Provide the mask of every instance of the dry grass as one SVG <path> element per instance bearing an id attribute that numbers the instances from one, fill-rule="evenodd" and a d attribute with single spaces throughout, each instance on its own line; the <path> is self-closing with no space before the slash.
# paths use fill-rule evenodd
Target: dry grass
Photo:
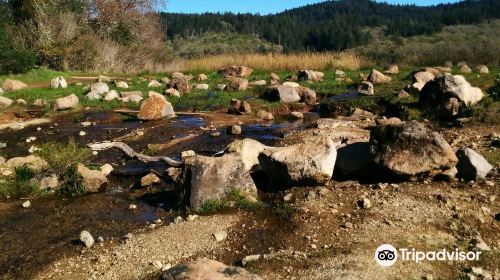
<path id="1" fill-rule="evenodd" d="M 169 67 L 169 71 L 177 71 L 196 70 L 213 71 L 231 65 L 244 65 L 255 69 L 271 71 L 287 70 L 294 71 L 302 69 L 312 69 L 316 70 L 333 69 L 357 70 L 364 66 L 367 66 L 371 64 L 357 55 L 350 53 L 335 53 L 330 52 L 326 53 L 308 53 L 286 54 L 243 54 L 221 55 L 184 60 L 178 60 L 171 63 Z"/>

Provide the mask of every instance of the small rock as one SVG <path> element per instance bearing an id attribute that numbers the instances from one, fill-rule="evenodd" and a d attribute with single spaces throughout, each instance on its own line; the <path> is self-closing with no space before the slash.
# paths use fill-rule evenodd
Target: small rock
<path id="1" fill-rule="evenodd" d="M 241 126 L 237 125 L 232 125 L 232 126 L 228 128 L 228 133 L 234 135 L 240 135 L 242 133 L 242 129 Z"/>
<path id="2" fill-rule="evenodd" d="M 87 133 L 84 131 L 80 131 L 79 134 L 79 136 L 85 136 Z"/>
<path id="3" fill-rule="evenodd" d="M 80 240 L 87 248 L 91 248 L 92 247 L 94 243 L 94 239 L 91 234 L 87 231 L 86 232 L 85 230 L 80 233 Z"/>
<path id="4" fill-rule="evenodd" d="M 161 182 L 161 179 L 155 174 L 153 173 L 151 173 L 141 178 L 141 186 L 144 187 L 150 186 L 157 183 Z"/>
<path id="5" fill-rule="evenodd" d="M 269 112 L 262 110 L 260 112 L 259 110 L 258 117 L 259 119 L 266 120 L 266 121 L 273 120 L 274 118 L 274 116 Z"/>
<path id="6" fill-rule="evenodd" d="M 133 204 L 130 204 L 129 206 L 129 210 L 136 210 L 137 209 L 137 205 Z"/>
<path id="7" fill-rule="evenodd" d="M 363 209 L 367 209 L 371 208 L 372 204 L 371 206 L 371 202 L 368 198 L 364 198 L 360 200 L 357 203 L 359 207 Z"/>
<path id="8" fill-rule="evenodd" d="M 100 167 L 101 173 L 105 175 L 106 176 L 110 174 L 114 169 L 112 165 L 108 164 L 105 164 Z"/>
<path id="9" fill-rule="evenodd" d="M 198 215 L 189 215 L 186 220 L 190 222 L 193 221 L 198 218 Z"/>
<path id="10" fill-rule="evenodd" d="M 22 203 L 22 207 L 26 209 L 31 207 L 31 202 L 28 200 L 26 200 L 26 201 Z"/>
<path id="11" fill-rule="evenodd" d="M 303 113 L 301 112 L 292 112 L 291 111 L 290 116 L 297 119 L 303 119 L 304 117 Z"/>
<path id="12" fill-rule="evenodd" d="M 225 231 L 218 231 L 214 233 L 213 232 L 213 236 L 217 242 L 220 242 L 226 239 L 227 237 L 227 232 Z"/>
<path id="13" fill-rule="evenodd" d="M 259 254 L 255 254 L 257 255 L 250 255 L 243 258 L 242 261 L 241 260 L 243 266 L 247 266 L 245 265 L 251 262 L 258 261 L 262 256 Z"/>
<path id="14" fill-rule="evenodd" d="M 175 224 L 179 224 L 185 222 L 184 218 L 180 216 L 178 216 L 174 219 L 173 223 Z"/>
<path id="15" fill-rule="evenodd" d="M 181 152 L 181 158 L 183 161 L 188 158 L 196 156 L 196 155 L 195 151 L 191 150 L 187 150 L 189 151 L 185 151 Z"/>

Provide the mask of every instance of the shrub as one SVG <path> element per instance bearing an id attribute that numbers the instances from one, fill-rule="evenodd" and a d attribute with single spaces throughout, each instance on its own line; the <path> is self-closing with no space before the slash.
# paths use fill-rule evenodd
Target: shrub
<path id="1" fill-rule="evenodd" d="M 500 99 L 500 74 L 497 74 L 497 76 L 495 80 L 495 85 L 490 88 L 488 92 L 489 92 L 489 94 L 495 101 Z"/>
<path id="2" fill-rule="evenodd" d="M 238 209 L 250 211 L 256 211 L 264 207 L 260 201 L 255 201 L 251 200 L 239 190 L 234 188 L 228 192 L 224 198 L 220 199 L 210 199 L 206 201 L 198 212 L 207 214 L 230 209 Z"/>
<path id="3" fill-rule="evenodd" d="M 19 73 L 24 73 L 31 69 L 33 69 L 35 65 L 36 59 L 35 55 L 31 52 L 15 44 L 10 37 L 4 30 L 0 29 L 0 74 Z"/>
<path id="4" fill-rule="evenodd" d="M 84 162 L 90 157 L 91 153 L 89 149 L 79 147 L 73 139 L 69 139 L 68 143 L 60 143 L 52 142 L 46 143 L 40 146 L 40 151 L 37 152 L 38 155 L 47 161 L 50 170 L 49 171 L 57 175 L 61 178 L 67 174 L 68 170 L 76 168 L 78 164 Z"/>
<path id="5" fill-rule="evenodd" d="M 39 192 L 39 187 L 36 180 L 32 180 L 35 176 L 35 171 L 25 166 L 15 168 L 15 176 L 13 180 L 7 181 L 0 181 L 0 197 L 8 197 L 15 198 L 33 196 Z"/>

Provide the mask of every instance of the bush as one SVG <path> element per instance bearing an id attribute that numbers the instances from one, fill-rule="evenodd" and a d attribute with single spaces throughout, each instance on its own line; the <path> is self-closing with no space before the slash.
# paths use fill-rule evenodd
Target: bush
<path id="1" fill-rule="evenodd" d="M 15 176 L 14 180 L 10 181 L 0 181 L 0 197 L 6 197 L 15 198 L 26 197 L 31 196 L 39 192 L 39 187 L 36 180 L 32 180 L 35 176 L 35 171 L 26 166 L 22 166 L 15 169 Z"/>
<path id="2" fill-rule="evenodd" d="M 15 44 L 10 37 L 4 30 L 0 29 L 0 74 L 7 74 L 12 73 L 16 74 L 20 73 L 24 73 L 31 69 L 35 68 L 36 59 L 35 55 L 31 52 Z"/>
<path id="3" fill-rule="evenodd" d="M 490 88 L 488 92 L 492 99 L 496 101 L 500 99 L 500 74 L 497 74 L 497 76 L 495 80 L 495 85 Z"/>

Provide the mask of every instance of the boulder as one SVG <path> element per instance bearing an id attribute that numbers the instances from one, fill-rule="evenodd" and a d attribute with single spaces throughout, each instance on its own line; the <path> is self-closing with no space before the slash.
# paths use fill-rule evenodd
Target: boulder
<path id="1" fill-rule="evenodd" d="M 175 117 L 175 113 L 171 104 L 171 103 L 166 100 L 164 96 L 157 94 L 152 94 L 149 98 L 145 99 L 141 105 L 138 115 L 138 118 L 142 120 L 157 120 L 163 118 L 171 118 Z"/>
<path id="2" fill-rule="evenodd" d="M 263 280 L 258 276 L 251 273 L 242 268 L 233 266 L 227 266 L 224 264 L 214 260 L 204 259 L 197 259 L 199 260 L 179 264 L 162 273 L 161 278 L 163 280 Z"/>
<path id="3" fill-rule="evenodd" d="M 15 157 L 10 159 L 5 162 L 5 166 L 13 169 L 25 166 L 37 172 L 41 172 L 42 171 L 48 167 L 48 163 L 43 159 L 37 156 L 31 155 L 24 157 Z"/>
<path id="4" fill-rule="evenodd" d="M 362 81 L 358 86 L 357 90 L 358 94 L 367 95 L 374 95 L 374 87 L 372 83 L 367 81 Z"/>
<path id="5" fill-rule="evenodd" d="M 241 135 L 242 131 L 242 130 L 241 126 L 237 125 L 233 125 L 229 127 L 228 126 L 227 132 L 228 134 L 235 135 Z"/>
<path id="6" fill-rule="evenodd" d="M 273 73 L 271 73 L 270 76 L 270 80 L 273 81 L 279 81 L 280 79 L 280 78 L 277 74 Z"/>
<path id="7" fill-rule="evenodd" d="M 143 97 L 138 95 L 131 95 L 129 96 L 124 98 L 120 98 L 120 101 L 125 102 L 140 103 L 143 99 Z"/>
<path id="8" fill-rule="evenodd" d="M 90 86 L 90 92 L 94 92 L 97 94 L 102 96 L 108 92 L 109 92 L 109 87 L 106 83 L 98 82 L 100 83 L 95 83 Z"/>
<path id="9" fill-rule="evenodd" d="M 300 97 L 300 102 L 303 102 L 307 104 L 308 105 L 313 105 L 315 104 L 317 99 L 316 94 L 316 92 L 308 88 L 304 87 L 295 87 L 295 89 Z"/>
<path id="10" fill-rule="evenodd" d="M 395 117 L 387 118 L 383 117 L 385 118 L 382 118 L 376 119 L 376 124 L 379 125 L 401 125 L 402 123 L 402 121 L 400 119 Z"/>
<path id="11" fill-rule="evenodd" d="M 91 91 L 85 95 L 85 99 L 90 100 L 88 101 L 101 100 L 103 98 L 98 92 L 94 91 Z"/>
<path id="12" fill-rule="evenodd" d="M 250 82 L 249 81 L 249 86 L 264 86 L 268 83 L 264 80 L 258 80 Z"/>
<path id="13" fill-rule="evenodd" d="M 393 75 L 399 74 L 399 67 L 396 65 L 390 65 L 385 71 L 384 69 L 384 74 Z"/>
<path id="14" fill-rule="evenodd" d="M 229 90 L 244 91 L 248 89 L 249 82 L 246 79 L 233 77 L 229 77 L 228 80 L 228 84 L 226 89 Z"/>
<path id="15" fill-rule="evenodd" d="M 485 74 L 489 73 L 489 70 L 487 66 L 483 64 L 476 66 L 475 70 L 476 70 L 477 73 L 483 73 Z"/>
<path id="16" fill-rule="evenodd" d="M 116 86 L 116 88 L 124 89 L 128 89 L 129 86 L 128 85 L 125 81 L 118 81 L 115 86 Z"/>
<path id="17" fill-rule="evenodd" d="M 142 177 L 140 183 L 142 188 L 143 187 L 147 187 L 161 182 L 161 179 L 154 173 L 149 173 L 149 174 Z"/>
<path id="18" fill-rule="evenodd" d="M 373 68 L 368 77 L 368 81 L 372 82 L 374 84 L 383 84 L 388 83 L 392 81 L 392 78 L 389 77 L 385 75 L 379 71 Z"/>
<path id="19" fill-rule="evenodd" d="M 13 100 L 3 96 L 0 96 L 0 108 L 3 108 L 8 107 L 12 105 L 14 101 Z"/>
<path id="20" fill-rule="evenodd" d="M 355 82 L 350 78 L 348 77 L 338 77 L 334 79 L 336 80 L 334 81 L 341 83 L 351 83 Z"/>
<path id="21" fill-rule="evenodd" d="M 174 72 L 171 74 L 171 78 L 174 79 L 186 79 L 190 76 L 186 76 L 184 73 L 178 72 Z"/>
<path id="22" fill-rule="evenodd" d="M 304 119 L 304 114 L 302 112 L 294 111 L 290 113 L 290 117 L 296 119 Z"/>
<path id="23" fill-rule="evenodd" d="M 485 158 L 473 150 L 469 148 L 458 150 L 456 154 L 458 159 L 458 163 L 456 167 L 458 171 L 458 176 L 466 180 L 475 180 L 479 178 L 484 179 L 493 167 Z"/>
<path id="24" fill-rule="evenodd" d="M 294 82 L 286 81 L 288 82 L 284 82 L 283 85 L 283 86 L 296 87 L 300 87 L 300 84 L 299 84 L 295 82 Z"/>
<path id="25" fill-rule="evenodd" d="M 68 86 L 66 81 L 62 75 L 51 80 L 50 87 L 52 89 L 56 89 L 61 88 L 65 89 Z"/>
<path id="26" fill-rule="evenodd" d="M 281 85 L 277 86 L 271 86 L 266 89 L 263 94 L 264 98 L 265 98 L 271 101 L 280 101 L 283 103 L 289 103 L 298 102 L 302 99 L 301 98 L 298 92 L 295 87 L 288 86 L 284 85 Z"/>
<path id="27" fill-rule="evenodd" d="M 82 243 L 88 248 L 90 248 L 92 247 L 94 243 L 94 239 L 91 234 L 87 231 L 86 232 L 85 230 L 81 232 L 79 238 Z"/>
<path id="28" fill-rule="evenodd" d="M 59 111 L 69 109 L 73 109 L 77 107 L 79 102 L 79 101 L 78 97 L 74 94 L 71 94 L 71 95 L 61 98 L 56 99 L 53 108 L 55 109 L 53 110 Z"/>
<path id="29" fill-rule="evenodd" d="M 249 114 L 251 113 L 251 109 L 250 104 L 246 101 L 241 101 L 237 99 L 232 99 L 230 102 L 230 104 L 227 112 L 230 114 L 243 115 Z"/>
<path id="30" fill-rule="evenodd" d="M 18 99 L 15 101 L 17 105 L 27 105 L 27 101 L 23 99 Z M 1 100 L 0 102 L 1 103 Z M 1 105 L 0 106 L 1 108 Z"/>
<path id="31" fill-rule="evenodd" d="M 188 79 L 184 78 L 174 78 L 167 84 L 167 88 L 173 88 L 177 90 L 181 93 L 190 93 L 192 89 L 192 87 Z"/>
<path id="32" fill-rule="evenodd" d="M 321 72 L 316 72 L 312 70 L 300 70 L 297 74 L 298 79 L 301 80 L 305 81 L 316 82 L 321 81 L 324 76 L 325 75 Z M 318 75 L 319 73 L 319 77 Z"/>
<path id="33" fill-rule="evenodd" d="M 336 144 L 328 137 L 319 137 L 308 142 L 279 148 L 266 149 L 259 154 L 258 160 L 262 169 L 270 180 L 279 185 L 284 186 L 323 185 L 327 183 L 332 177 L 333 172 L 337 155 Z"/>
<path id="34" fill-rule="evenodd" d="M 231 153 L 239 155 L 244 164 L 246 170 L 250 171 L 253 168 L 259 165 L 258 157 L 261 152 L 268 147 L 253 139 L 248 138 L 241 140 L 237 140 L 229 144 L 226 149 L 226 153 Z"/>
<path id="35" fill-rule="evenodd" d="M 208 80 L 208 79 L 207 75 L 202 73 L 203 74 L 199 74 L 197 78 L 198 81 L 204 81 Z"/>
<path id="36" fill-rule="evenodd" d="M 152 80 L 148 83 L 148 87 L 153 88 L 163 87 L 163 84 L 159 82 L 156 80 Z"/>
<path id="37" fill-rule="evenodd" d="M 335 71 L 335 75 L 338 77 L 345 77 L 346 75 L 347 74 L 343 71 L 338 69 Z"/>
<path id="38" fill-rule="evenodd" d="M 51 189 L 49 190 L 54 190 L 58 188 L 59 186 L 59 180 L 57 176 L 58 175 L 53 174 L 50 176 L 45 177 L 40 180 L 39 185 L 40 190 Z"/>
<path id="39" fill-rule="evenodd" d="M 88 168 L 82 164 L 78 164 L 77 168 L 77 172 L 83 179 L 83 184 L 87 192 L 98 192 L 101 187 L 108 182 L 108 181 L 106 177 L 101 171 L 97 170 L 92 170 Z"/>
<path id="40" fill-rule="evenodd" d="M 253 71 L 253 69 L 245 66 L 232 66 L 224 68 L 223 68 L 217 71 L 224 76 L 224 78 L 235 77 L 246 77 L 250 76 Z"/>
<path id="41" fill-rule="evenodd" d="M 209 201 L 224 199 L 231 191 L 236 190 L 240 192 L 245 196 L 254 199 L 257 195 L 257 189 L 239 154 L 227 154 L 221 157 L 209 157 L 198 155 L 185 159 L 185 167 L 187 187 L 190 191 L 190 205 L 192 209 L 196 211 L 202 208 L 205 203 Z"/>
<path id="42" fill-rule="evenodd" d="M 2 87 L 3 91 L 8 92 L 19 90 L 23 89 L 28 88 L 28 85 L 20 81 L 16 80 L 6 79 L 2 85 Z"/>
<path id="43" fill-rule="evenodd" d="M 99 75 L 97 79 L 97 82 L 100 83 L 107 83 L 111 82 L 111 78 L 107 76 L 101 75 Z"/>
<path id="44" fill-rule="evenodd" d="M 267 121 L 274 120 L 274 116 L 272 115 L 273 114 L 264 110 L 262 110 L 258 112 L 258 117 L 259 119 Z"/>
<path id="45" fill-rule="evenodd" d="M 450 146 L 439 133 L 435 132 L 416 121 L 411 121 L 401 125 L 384 125 L 375 127 L 371 132 L 370 137 L 370 153 L 373 160 L 377 164 L 395 175 L 404 176 L 413 176 L 423 174 L 438 173 L 454 167 L 458 160 Z"/>
<path id="46" fill-rule="evenodd" d="M 104 96 L 103 100 L 107 101 L 116 100 L 114 99 L 119 99 L 120 97 L 119 93 L 115 90 L 111 90 Z"/>
<path id="47" fill-rule="evenodd" d="M 178 90 L 177 90 L 173 88 L 168 88 L 170 89 L 166 89 L 164 93 L 166 96 L 177 97 L 181 97 L 181 96 Z"/>
<path id="48" fill-rule="evenodd" d="M 459 66 L 459 71 L 460 73 L 464 73 L 469 74 L 467 73 L 472 73 L 472 69 L 466 64 L 462 65 L 460 68 Z"/>
<path id="49" fill-rule="evenodd" d="M 36 107 L 44 107 L 48 105 L 47 101 L 44 99 L 39 98 L 35 99 L 32 105 Z"/>
<path id="50" fill-rule="evenodd" d="M 209 85 L 207 84 L 196 84 L 195 87 L 196 89 L 203 90 L 207 90 L 209 89 Z"/>
<path id="51" fill-rule="evenodd" d="M 427 83 L 422 90 L 419 96 L 420 103 L 431 108 L 436 108 L 437 114 L 446 117 L 456 117 L 464 108 L 477 103 L 483 98 L 483 94 L 480 88 L 472 87 L 469 82 L 468 83 L 462 75 L 456 75 L 444 74 L 432 81 Z"/>
<path id="52" fill-rule="evenodd" d="M 337 147 L 337 156 L 334 169 L 335 173 L 344 176 L 349 176 L 360 173 L 361 171 L 365 170 L 366 167 L 370 165 L 371 161 L 369 150 L 370 146 L 368 142 L 355 142 Z"/>
<path id="53" fill-rule="evenodd" d="M 433 73 L 426 71 L 419 71 L 417 72 L 416 72 L 411 75 L 412 79 L 412 87 L 418 90 L 419 91 L 423 90 L 422 89 L 426 84 L 426 83 L 435 79 L 435 75 Z"/>
<path id="54" fill-rule="evenodd" d="M 355 109 L 351 109 L 351 111 L 350 115 L 355 117 L 359 117 L 370 118 L 374 116 L 374 114 L 368 111 L 358 108 L 353 108 Z"/>
<path id="55" fill-rule="evenodd" d="M 123 92 L 124 91 L 120 92 L 120 94 L 122 98 L 126 98 L 132 96 L 138 96 L 142 98 L 143 95 L 141 91 L 135 91 Z"/>

